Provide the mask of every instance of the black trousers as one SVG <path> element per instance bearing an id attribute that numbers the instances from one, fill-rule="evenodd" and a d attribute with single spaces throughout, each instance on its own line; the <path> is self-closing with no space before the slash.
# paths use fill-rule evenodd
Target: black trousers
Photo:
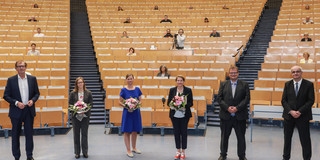
<path id="1" fill-rule="evenodd" d="M 221 134 L 221 140 L 220 144 L 221 156 L 225 157 L 227 156 L 228 146 L 228 142 L 232 129 L 233 128 L 234 128 L 236 135 L 238 143 L 237 144 L 237 153 L 239 157 L 240 158 L 241 158 L 245 157 L 246 145 L 245 137 L 246 127 L 246 120 L 238 120 L 234 117 L 230 117 L 232 118 L 229 120 L 221 120 L 221 126 L 220 124 Z"/>
<path id="2" fill-rule="evenodd" d="M 34 118 L 31 113 L 30 108 L 27 106 L 22 110 L 22 114 L 20 118 L 15 118 L 11 117 L 12 129 L 12 152 L 13 156 L 17 159 L 19 159 L 21 155 L 20 148 L 20 138 L 22 123 L 24 123 L 24 131 L 26 142 L 26 154 L 28 158 L 32 158 L 33 156 L 34 143 L 33 142 L 33 126 Z"/>
<path id="3" fill-rule="evenodd" d="M 171 118 L 171 120 L 173 125 L 174 133 L 176 148 L 177 149 L 186 149 L 187 147 L 187 131 L 188 123 L 190 118 L 176 118 L 175 117 Z"/>
<path id="4" fill-rule="evenodd" d="M 76 155 L 80 155 L 81 149 L 83 154 L 88 154 L 88 135 L 89 119 L 91 118 L 87 117 L 83 118 L 82 121 L 79 121 L 76 117 L 72 117 L 73 132 L 74 136 L 74 152 Z M 81 142 L 80 139 L 80 132 L 81 134 Z"/>
<path id="5" fill-rule="evenodd" d="M 309 125 L 309 121 L 307 120 L 293 119 L 291 120 L 284 120 L 284 144 L 283 155 L 283 159 L 288 160 L 290 159 L 291 153 L 291 149 L 292 137 L 295 126 L 297 127 L 302 148 L 303 155 L 303 159 L 306 160 L 310 160 L 311 158 L 312 153 L 311 142 Z"/>
<path id="6" fill-rule="evenodd" d="M 178 47 L 177 45 L 176 49 L 181 50 L 185 48 L 183 47 Z"/>

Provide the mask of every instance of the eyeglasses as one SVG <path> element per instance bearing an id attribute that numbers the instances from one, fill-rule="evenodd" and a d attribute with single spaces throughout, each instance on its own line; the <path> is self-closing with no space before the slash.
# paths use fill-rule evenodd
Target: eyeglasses
<path id="1" fill-rule="evenodd" d="M 27 66 L 22 65 L 24 66 L 17 66 L 17 68 L 25 68 Z"/>
<path id="2" fill-rule="evenodd" d="M 81 84 L 85 82 L 83 82 L 78 82 L 78 84 Z"/>
<path id="3" fill-rule="evenodd" d="M 291 73 L 293 74 L 302 72 L 300 71 L 292 71 Z"/>
<path id="4" fill-rule="evenodd" d="M 230 72 L 229 74 L 236 75 L 234 74 L 238 74 L 238 72 Z"/>

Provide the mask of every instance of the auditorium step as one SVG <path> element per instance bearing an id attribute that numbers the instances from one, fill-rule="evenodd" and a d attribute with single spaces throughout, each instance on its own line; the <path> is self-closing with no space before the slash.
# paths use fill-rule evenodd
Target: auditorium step
<path id="1" fill-rule="evenodd" d="M 102 81 L 100 77 L 99 67 L 97 64 L 97 60 L 95 55 L 88 21 L 88 17 L 85 5 L 85 1 L 82 1 L 74 5 L 85 6 L 81 10 L 77 9 L 73 10 L 71 8 L 71 25 L 70 54 L 70 92 L 75 86 L 74 82 L 77 77 L 83 77 L 86 83 L 86 88 L 92 92 L 93 100 L 93 107 L 91 110 L 90 124 L 105 124 L 105 112 L 109 113 L 105 111 L 105 92 Z M 108 120 L 108 114 L 107 117 Z"/>

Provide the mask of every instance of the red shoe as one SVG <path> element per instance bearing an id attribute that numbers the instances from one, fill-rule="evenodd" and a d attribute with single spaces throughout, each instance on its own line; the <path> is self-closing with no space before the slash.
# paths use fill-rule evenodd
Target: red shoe
<path id="1" fill-rule="evenodd" d="M 176 159 L 180 159 L 180 152 L 176 152 L 176 154 L 174 158 Z"/>
<path id="2" fill-rule="evenodd" d="M 185 154 L 183 152 L 180 157 L 180 160 L 184 160 L 185 158 Z"/>

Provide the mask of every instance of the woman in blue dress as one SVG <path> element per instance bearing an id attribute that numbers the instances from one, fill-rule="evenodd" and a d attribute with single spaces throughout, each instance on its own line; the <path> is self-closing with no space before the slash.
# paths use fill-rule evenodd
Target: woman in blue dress
<path id="1" fill-rule="evenodd" d="M 141 151 L 136 148 L 137 132 L 140 132 L 142 129 L 142 125 L 140 109 L 137 109 L 133 111 L 129 110 L 126 108 L 123 109 L 122 121 L 121 126 L 121 131 L 124 132 L 124 140 L 127 150 L 127 156 L 131 158 L 135 155 L 132 153 L 141 154 Z M 126 77 L 127 86 L 126 87 L 121 89 L 119 103 L 124 107 L 125 107 L 123 101 L 130 98 L 130 97 L 138 99 L 141 104 L 141 97 L 142 93 L 140 89 L 141 88 L 135 87 L 133 85 L 134 76 L 131 74 L 127 74 Z M 130 147 L 130 136 L 131 134 L 132 149 L 132 151 Z"/>

